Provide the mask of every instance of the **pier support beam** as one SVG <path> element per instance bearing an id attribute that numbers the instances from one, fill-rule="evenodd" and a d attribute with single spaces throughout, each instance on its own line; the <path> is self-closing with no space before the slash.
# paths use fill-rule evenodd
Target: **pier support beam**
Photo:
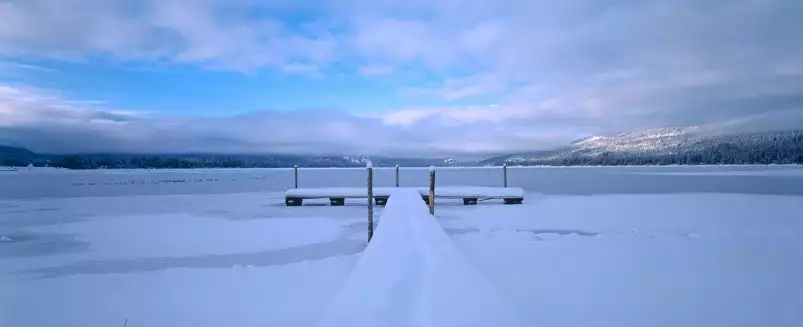
<path id="1" fill-rule="evenodd" d="M 294 188 L 298 188 L 298 167 L 296 164 L 294 167 Z"/>
<path id="2" fill-rule="evenodd" d="M 367 167 L 367 194 L 368 228 L 368 242 L 370 243 L 374 232 L 373 211 L 373 175 L 372 162 L 368 160 Z"/>
<path id="3" fill-rule="evenodd" d="M 507 171 L 507 167 L 506 163 L 504 164 L 503 165 L 503 187 L 507 187 L 508 185 Z"/>
<path id="4" fill-rule="evenodd" d="M 504 198 L 504 204 L 522 204 L 523 200 L 523 198 Z"/>
<path id="5" fill-rule="evenodd" d="M 386 205 L 389 197 L 376 196 L 374 197 L 375 201 L 375 204 L 378 206 L 382 206 Z"/>
<path id="6" fill-rule="evenodd" d="M 399 165 L 396 165 L 395 168 L 395 186 L 398 187 L 399 187 L 400 183 Z"/>
<path id="7" fill-rule="evenodd" d="M 435 206 L 435 168 L 436 167 L 432 166 L 430 167 L 429 182 L 430 182 L 429 187 L 429 198 L 428 202 L 429 208 L 429 213 L 434 216 Z"/>

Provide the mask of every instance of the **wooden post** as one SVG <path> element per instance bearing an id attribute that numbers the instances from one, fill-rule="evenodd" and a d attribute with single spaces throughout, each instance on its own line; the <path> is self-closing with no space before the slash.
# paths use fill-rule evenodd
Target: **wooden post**
<path id="1" fill-rule="evenodd" d="M 429 194 L 429 213 L 434 216 L 435 202 L 435 167 L 431 165 L 430 169 L 430 173 Z"/>
<path id="2" fill-rule="evenodd" d="M 507 165 L 505 164 L 503 164 L 503 179 L 504 179 L 503 183 L 504 187 L 507 187 L 508 183 L 507 182 Z"/>
<path id="3" fill-rule="evenodd" d="M 298 166 L 296 165 L 294 165 L 294 188 L 298 188 Z"/>
<path id="4" fill-rule="evenodd" d="M 399 165 L 396 165 L 395 170 L 396 183 L 395 184 L 396 187 L 399 187 Z"/>
<path id="5" fill-rule="evenodd" d="M 374 229 L 373 226 L 373 193 L 372 189 L 373 185 L 373 180 L 372 163 L 369 161 L 367 164 L 367 193 L 368 201 L 367 199 L 368 211 L 368 242 L 370 242 L 372 238 Z"/>

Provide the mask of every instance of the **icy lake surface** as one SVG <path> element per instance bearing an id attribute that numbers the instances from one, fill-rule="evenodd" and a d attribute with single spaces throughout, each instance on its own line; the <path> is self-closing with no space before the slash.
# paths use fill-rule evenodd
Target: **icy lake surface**
<path id="1" fill-rule="evenodd" d="M 293 169 L 75 171 L 26 169 L 0 172 L 0 326 L 316 326 L 351 274 L 365 249 L 366 225 L 364 200 L 348 200 L 345 207 L 330 207 L 325 199 L 306 202 L 303 207 L 284 207 L 283 191 L 293 186 Z M 508 307 L 531 326 L 803 326 L 803 167 L 785 166 L 707 167 L 509 168 L 509 185 L 525 189 L 524 205 L 502 205 L 500 200 L 482 201 L 476 206 L 463 206 L 459 200 L 437 201 L 436 218 L 459 252 Z M 300 169 L 299 187 L 365 186 L 365 169 Z M 502 186 L 501 168 L 437 169 L 438 185 Z M 428 168 L 401 170 L 401 186 L 426 186 Z M 394 186 L 394 169 L 375 168 L 376 186 Z"/>

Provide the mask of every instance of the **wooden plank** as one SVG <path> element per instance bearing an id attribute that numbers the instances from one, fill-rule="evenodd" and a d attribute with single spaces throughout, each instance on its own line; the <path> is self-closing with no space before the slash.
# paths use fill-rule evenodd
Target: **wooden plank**
<path id="1" fill-rule="evenodd" d="M 303 201 L 303 199 L 302 198 L 294 197 L 286 197 L 286 198 L 285 202 L 287 206 L 301 206 Z"/>
<path id="2" fill-rule="evenodd" d="M 380 196 L 375 196 L 374 198 L 377 206 L 382 206 L 386 205 L 387 201 L 388 201 L 388 197 Z"/>

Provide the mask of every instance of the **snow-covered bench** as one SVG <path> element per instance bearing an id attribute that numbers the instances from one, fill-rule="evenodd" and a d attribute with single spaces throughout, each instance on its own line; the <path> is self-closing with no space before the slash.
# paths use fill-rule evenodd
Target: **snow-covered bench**
<path id="1" fill-rule="evenodd" d="M 462 199 L 465 205 L 476 204 L 479 199 L 503 199 L 505 204 L 519 204 L 523 202 L 524 192 L 522 188 L 514 187 L 491 187 L 469 186 L 446 186 L 435 188 L 435 198 Z M 285 192 L 286 199 L 285 203 L 289 206 L 300 206 L 304 199 L 318 199 L 329 198 L 331 205 L 343 205 L 346 198 L 367 198 L 367 188 L 355 187 L 332 187 L 330 188 L 300 188 L 290 189 Z M 377 205 L 385 205 L 390 194 L 394 191 L 400 189 L 395 187 L 373 187 L 373 196 Z M 416 190 L 424 200 L 428 201 L 429 191 L 427 187 L 402 188 Z"/>

